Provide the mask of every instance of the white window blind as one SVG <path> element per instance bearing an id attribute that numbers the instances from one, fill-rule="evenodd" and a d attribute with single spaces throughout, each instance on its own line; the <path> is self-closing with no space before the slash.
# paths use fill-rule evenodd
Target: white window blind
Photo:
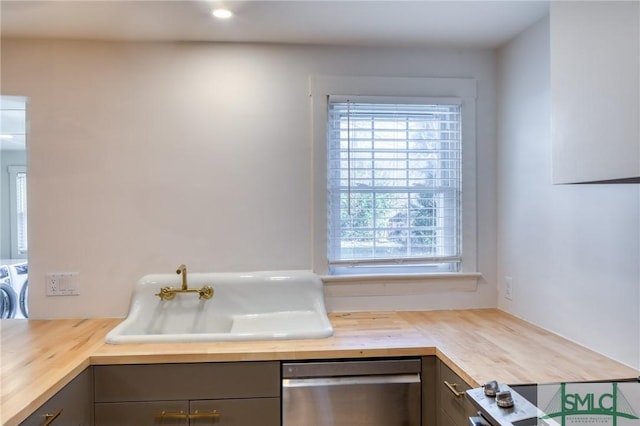
<path id="1" fill-rule="evenodd" d="M 11 235 L 11 254 L 12 258 L 26 258 L 28 251 L 27 216 L 27 177 L 26 166 L 8 166 L 8 170 L 10 179 L 10 203 L 11 213 L 10 217 Z"/>
<path id="2" fill-rule="evenodd" d="M 374 268 L 419 268 L 418 270 L 458 271 L 461 260 L 461 204 L 462 172 L 461 108 L 457 102 L 432 104 L 369 102 L 332 97 L 329 99 L 327 135 L 328 238 L 328 258 L 330 271 L 334 273 L 348 273 L 348 269 Z"/>
<path id="3" fill-rule="evenodd" d="M 26 194 L 27 184 L 26 180 L 27 178 L 26 172 L 18 172 L 16 178 L 16 192 L 17 198 L 16 214 L 17 238 L 18 252 L 21 254 L 27 254 L 27 198 Z"/>

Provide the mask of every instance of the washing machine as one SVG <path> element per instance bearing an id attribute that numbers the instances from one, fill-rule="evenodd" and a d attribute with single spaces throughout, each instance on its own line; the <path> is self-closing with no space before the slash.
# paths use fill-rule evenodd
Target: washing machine
<path id="1" fill-rule="evenodd" d="M 17 263 L 9 262 L 0 266 L 0 318 L 6 319 L 13 318 L 28 318 L 28 312 L 27 300 L 28 294 L 28 262 L 21 261 Z"/>

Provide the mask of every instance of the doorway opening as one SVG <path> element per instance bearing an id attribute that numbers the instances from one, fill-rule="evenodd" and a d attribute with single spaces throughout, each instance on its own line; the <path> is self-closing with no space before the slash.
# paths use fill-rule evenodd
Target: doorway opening
<path id="1" fill-rule="evenodd" d="M 20 96 L 8 96 L 0 95 L 0 318 L 28 318 L 28 249 L 27 226 L 27 155 L 26 151 L 27 123 L 27 98 Z"/>

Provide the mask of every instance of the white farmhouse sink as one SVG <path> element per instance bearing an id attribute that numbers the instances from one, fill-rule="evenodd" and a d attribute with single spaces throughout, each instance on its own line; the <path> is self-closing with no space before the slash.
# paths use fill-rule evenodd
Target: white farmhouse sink
<path id="1" fill-rule="evenodd" d="M 211 299 L 199 299 L 197 293 L 178 293 L 173 300 L 162 300 L 156 295 L 162 287 L 180 288 L 180 277 L 174 274 L 156 274 L 144 276 L 136 285 L 127 318 L 107 334 L 105 342 L 114 344 L 131 343 L 209 342 L 224 341 L 325 338 L 334 334 L 326 313 L 322 283 L 318 276 L 308 271 L 267 271 L 247 273 L 189 273 L 188 278 L 188 287 L 198 289 L 206 285 L 213 286 L 214 294 Z"/>

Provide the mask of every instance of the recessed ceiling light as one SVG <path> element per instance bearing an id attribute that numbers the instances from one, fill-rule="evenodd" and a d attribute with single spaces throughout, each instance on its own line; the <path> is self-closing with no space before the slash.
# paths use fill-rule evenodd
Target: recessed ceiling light
<path id="1" fill-rule="evenodd" d="M 13 139 L 13 135 L 7 134 L 0 134 L 0 139 Z"/>
<path id="2" fill-rule="evenodd" d="M 217 18 L 223 19 L 227 19 L 231 17 L 233 15 L 231 11 L 227 9 L 216 9 L 212 11 L 213 16 Z"/>

